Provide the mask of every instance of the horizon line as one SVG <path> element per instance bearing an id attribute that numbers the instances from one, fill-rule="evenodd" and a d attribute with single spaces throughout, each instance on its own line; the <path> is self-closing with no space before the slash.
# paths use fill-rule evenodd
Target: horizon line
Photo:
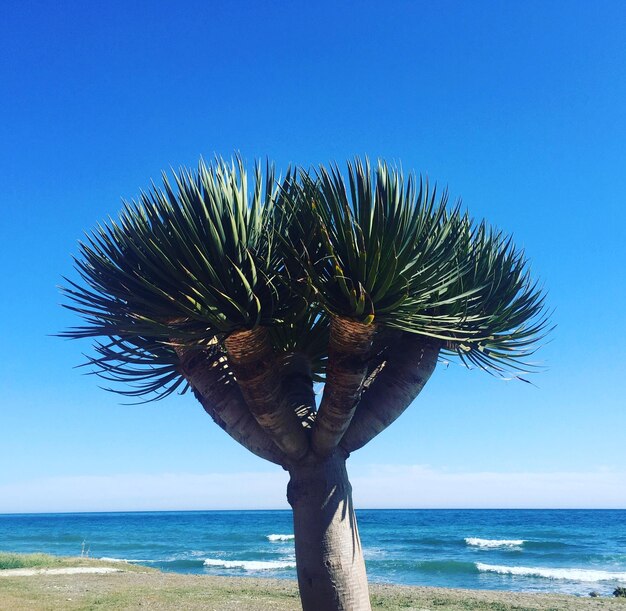
<path id="1" fill-rule="evenodd" d="M 0 512 L 0 517 L 15 516 L 61 515 L 87 515 L 110 514 L 172 513 L 245 512 L 292 512 L 291 508 L 252 508 L 238 509 L 135 509 L 131 510 L 53 511 Z M 626 507 L 495 507 L 436 507 L 432 508 L 424 507 L 365 507 L 355 508 L 355 512 L 364 511 L 626 511 Z"/>

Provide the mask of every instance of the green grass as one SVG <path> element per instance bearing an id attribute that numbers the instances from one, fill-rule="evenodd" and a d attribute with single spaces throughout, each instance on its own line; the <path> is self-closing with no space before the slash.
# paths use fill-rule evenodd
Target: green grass
<path id="1" fill-rule="evenodd" d="M 0 609 L 19 611 L 42 609 L 49 611 L 116 611 L 120 609 L 137 610 L 149 607 L 153 611 L 210 611 L 297 611 L 301 609 L 295 581 L 165 573 L 138 565 L 105 561 L 84 557 L 68 558 L 42 554 L 17 554 L 0 552 Z M 471 591 L 370 584 L 372 611 L 626 611 L 626 599 L 578 597 L 559 595 L 525 594 L 510 592 Z M 1 569 L 80 567 L 114 567 L 123 571 L 106 574 L 41 574 L 33 576 L 17 576 Z"/>
<path id="2" fill-rule="evenodd" d="M 50 555 L 38 553 L 36 554 L 19 554 L 0 552 L 0 570 L 5 569 L 11 569 L 37 567 L 56 566 L 56 558 Z"/>
<path id="3" fill-rule="evenodd" d="M 111 567 L 123 569 L 125 571 L 138 571 L 145 572 L 154 570 L 143 566 L 139 567 L 132 564 L 106 561 L 85 557 L 65 557 L 57 556 L 41 553 L 25 554 L 21 554 L 5 552 L 0 551 L 0 570 L 28 568 L 53 568 L 76 567 Z"/>

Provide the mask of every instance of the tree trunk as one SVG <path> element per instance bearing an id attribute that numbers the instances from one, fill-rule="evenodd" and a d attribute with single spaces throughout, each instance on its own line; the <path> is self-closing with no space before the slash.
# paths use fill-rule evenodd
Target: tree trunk
<path id="1" fill-rule="evenodd" d="M 365 567 L 352 499 L 352 492 L 345 465 L 345 453 L 335 452 L 325 460 L 290 467 L 290 479 L 287 496 L 293 511 L 297 570 L 300 595 L 304 611 L 370 611 L 370 605 Z"/>

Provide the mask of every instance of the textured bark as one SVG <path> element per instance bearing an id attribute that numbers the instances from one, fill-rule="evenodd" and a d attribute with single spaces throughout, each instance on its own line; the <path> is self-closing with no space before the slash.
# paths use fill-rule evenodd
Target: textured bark
<path id="1" fill-rule="evenodd" d="M 305 355 L 298 353 L 290 353 L 280 359 L 280 370 L 282 382 L 281 402 L 285 409 L 294 410 L 305 429 L 310 430 L 315 420 L 315 414 L 316 406 L 311 367 L 309 359 Z"/>
<path id="2" fill-rule="evenodd" d="M 260 457 L 280 465 L 284 464 L 286 458 L 252 416 L 238 387 L 229 373 L 224 360 L 216 360 L 203 351 L 193 350 L 186 352 L 178 349 L 181 371 L 189 383 L 196 397 L 210 417 L 234 439 L 250 451 Z"/>
<path id="3" fill-rule="evenodd" d="M 286 409 L 281 397 L 281 378 L 276 356 L 272 347 L 267 329 L 258 327 L 254 329 L 234 332 L 226 338 L 225 345 L 228 355 L 228 360 L 244 398 L 253 416 L 274 442 L 291 460 L 298 460 L 308 452 L 309 442 L 301 422 L 293 409 Z"/>
<path id="4" fill-rule="evenodd" d="M 397 345 L 389 347 L 386 358 L 376 376 L 372 378 L 362 397 L 355 415 L 341 442 L 341 447 L 347 451 L 351 452 L 362 447 L 396 420 L 414 400 L 430 377 L 435 368 L 442 342 L 416 334 L 404 333 Z"/>
<path id="5" fill-rule="evenodd" d="M 403 332 L 397 329 L 378 326 L 372 342 L 372 346 L 370 356 L 368 360 L 368 369 L 366 378 L 364 382 L 363 392 L 367 392 L 366 391 L 382 368 L 387 356 L 390 347 L 398 345 L 401 339 Z"/>
<path id="6" fill-rule="evenodd" d="M 314 452 L 320 456 L 327 456 L 336 448 L 349 425 L 360 397 L 368 368 L 367 360 L 370 353 L 373 338 L 376 328 L 374 324 L 369 325 L 333 316 L 331 323 L 326 374 L 326 381 L 322 400 L 313 431 L 312 444 Z"/>
<path id="7" fill-rule="evenodd" d="M 288 485 L 288 499 L 293 511 L 297 569 L 300 595 L 304 611 L 370 611 L 370 606 L 365 568 L 352 499 L 351 488 L 345 465 L 345 455 L 337 451 L 325 460 L 295 466 L 290 469 L 290 481 Z"/>

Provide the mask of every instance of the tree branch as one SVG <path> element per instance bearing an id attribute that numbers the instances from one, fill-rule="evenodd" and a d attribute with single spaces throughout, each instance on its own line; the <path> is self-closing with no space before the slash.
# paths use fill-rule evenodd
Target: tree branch
<path id="1" fill-rule="evenodd" d="M 202 350 L 185 350 L 177 348 L 180 359 L 180 369 L 192 388 L 194 395 L 214 421 L 234 439 L 250 451 L 258 456 L 281 466 L 286 463 L 285 457 L 267 434 L 258 424 L 251 414 L 237 385 L 230 374 L 224 357 L 217 359 Z"/>
<path id="2" fill-rule="evenodd" d="M 310 361 L 303 353 L 286 353 L 280 360 L 281 386 L 281 401 L 285 404 L 287 409 L 293 409 L 301 421 L 304 428 L 310 431 L 316 416 L 316 405 Z"/>
<path id="3" fill-rule="evenodd" d="M 294 409 L 281 400 L 281 379 L 276 355 L 272 347 L 267 329 L 263 327 L 257 327 L 251 330 L 237 331 L 230 334 L 225 341 L 229 364 L 235 376 L 237 383 L 252 414 L 261 427 L 266 431 L 272 440 L 290 460 L 299 460 L 309 451 L 309 441 L 302 425 Z"/>
<path id="4" fill-rule="evenodd" d="M 372 324 L 368 325 L 343 318 L 332 316 L 331 323 L 325 386 L 322 400 L 313 430 L 312 445 L 314 452 L 321 456 L 329 455 L 338 445 L 350 423 L 361 394 L 368 369 L 368 359 L 376 326 Z"/>
<path id="5" fill-rule="evenodd" d="M 382 367 L 363 394 L 352 421 L 341 442 L 341 446 L 349 453 L 364 446 L 397 419 L 419 394 L 435 369 L 441 345 L 439 341 L 420 335 L 404 332 L 399 342 L 394 346 L 390 346 L 387 351 L 387 357 Z"/>
<path id="6" fill-rule="evenodd" d="M 387 358 L 387 354 L 390 347 L 398 344 L 402 336 L 403 332 L 395 328 L 383 327 L 378 327 L 373 338 L 371 351 L 368 360 L 367 376 L 364 382 L 363 393 L 370 386 L 384 365 Z"/>

